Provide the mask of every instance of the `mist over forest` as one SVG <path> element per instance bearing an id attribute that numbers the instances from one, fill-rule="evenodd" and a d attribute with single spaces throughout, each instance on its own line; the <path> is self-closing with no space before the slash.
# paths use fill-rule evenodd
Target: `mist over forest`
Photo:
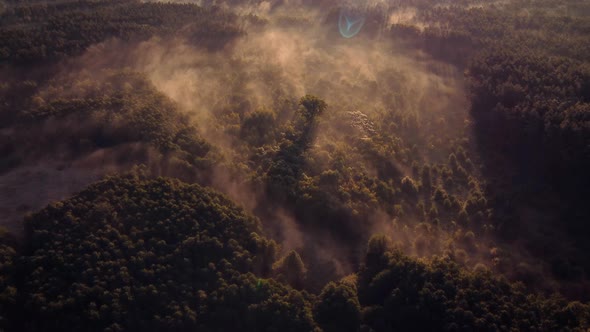
<path id="1" fill-rule="evenodd" d="M 508 0 L 504 1 L 446 0 L 219 0 L 175 1 L 97 0 L 68 1 L 0 0 L 0 331 L 500 331 L 585 331 L 590 329 L 590 35 L 590 3 L 582 0 Z"/>

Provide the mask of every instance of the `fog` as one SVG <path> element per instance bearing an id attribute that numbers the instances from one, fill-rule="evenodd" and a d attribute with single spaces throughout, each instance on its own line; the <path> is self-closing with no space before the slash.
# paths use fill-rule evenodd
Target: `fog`
<path id="1" fill-rule="evenodd" d="M 126 43 L 119 40 L 109 40 L 91 47 L 80 57 L 65 62 L 53 81 L 59 89 L 41 87 L 36 96 L 42 99 L 81 97 L 89 93 L 84 82 L 105 80 L 110 70 L 122 69 L 144 73 L 155 88 L 169 98 L 198 128 L 201 136 L 220 151 L 227 163 L 246 163 L 249 156 L 244 156 L 228 128 L 240 124 L 244 116 L 254 111 L 265 109 L 274 112 L 283 124 L 295 117 L 296 101 L 306 94 L 314 95 L 326 101 L 330 107 L 319 119 L 308 154 L 319 154 L 330 144 L 339 143 L 345 135 L 357 139 L 371 139 L 381 130 L 388 134 L 400 135 L 409 147 L 413 139 L 380 127 L 379 120 L 391 113 L 410 114 L 422 124 L 410 136 L 435 142 L 429 149 L 418 151 L 421 160 L 428 163 L 445 163 L 449 152 L 448 141 L 463 136 L 469 122 L 468 103 L 461 71 L 453 66 L 433 59 L 419 50 L 412 49 L 387 37 L 387 23 L 414 23 L 415 9 L 393 10 L 376 20 L 369 20 L 354 38 L 343 38 L 338 31 L 338 6 L 304 6 L 299 2 L 285 2 L 281 4 L 262 2 L 250 6 L 226 7 L 243 15 L 240 23 L 247 33 L 215 51 L 205 49 L 180 36 L 167 39 L 157 37 L 138 43 Z M 410 254 L 423 256 L 448 252 L 448 241 L 454 234 L 437 233 L 417 225 L 422 221 L 412 216 L 399 220 L 382 211 L 377 211 L 357 225 L 346 225 L 358 232 L 359 242 L 350 243 L 334 235 L 333 227 L 307 227 L 286 209 L 270 205 L 264 189 L 237 174 L 229 174 L 222 166 L 214 170 L 209 183 L 260 218 L 271 236 L 281 243 L 284 254 L 293 249 L 303 252 L 304 259 L 316 266 L 328 266 L 325 279 L 343 276 L 353 271 L 363 252 L 368 236 L 378 232 L 387 234 Z M 129 169 L 132 165 L 118 162 L 114 151 L 103 150 L 100 166 L 81 168 L 89 157 L 71 160 L 61 174 L 68 174 L 66 183 L 46 182 L 46 194 L 31 198 L 30 209 L 36 208 L 53 200 L 65 198 L 107 172 Z M 138 162 L 156 165 L 161 163 L 164 156 L 143 145 Z M 361 167 L 370 174 L 376 173 L 375 166 L 369 161 L 356 155 L 347 155 L 348 166 Z M 392 156 L 385 156 L 404 175 L 411 175 L 410 167 Z M 329 165 L 318 156 L 313 164 L 307 167 L 319 173 Z M 368 11 L 386 5 L 384 1 L 367 2 L 359 8 Z M 3 186 L 9 188 L 12 175 L 6 173 Z M 178 176 L 160 169 L 158 175 Z M 481 252 L 487 252 L 486 244 L 481 243 Z M 423 239 L 417 248 L 415 244 L 417 237 Z M 474 251 L 472 255 L 477 262 L 479 254 Z M 364 123 L 359 130 L 359 117 Z M 18 201 L 28 201 L 23 196 Z"/>
<path id="2" fill-rule="evenodd" d="M 320 153 L 329 144 L 337 143 L 343 136 L 350 135 L 351 114 L 360 114 L 373 123 L 390 111 L 414 115 L 423 124 L 414 136 L 447 138 L 464 134 L 465 123 L 470 121 L 462 74 L 457 68 L 433 59 L 421 52 L 396 43 L 386 37 L 386 31 L 363 30 L 353 38 L 347 39 L 339 35 L 337 17 L 329 14 L 336 9 L 325 11 L 287 3 L 277 7 L 264 2 L 252 7 L 241 7 L 237 11 L 256 15 L 267 23 L 248 27 L 247 35 L 228 44 L 223 50 L 214 52 L 206 51 L 181 39 L 170 41 L 154 39 L 142 43 L 129 52 L 133 68 L 146 73 L 156 88 L 176 102 L 198 125 L 201 133 L 208 141 L 221 148 L 226 157 L 237 162 L 244 158 L 235 147 L 235 139 L 228 134 L 225 126 L 233 120 L 223 116 L 229 108 L 242 116 L 261 109 L 269 109 L 290 119 L 293 109 L 284 110 L 284 100 L 296 100 L 306 94 L 318 96 L 328 103 L 328 111 L 321 116 L 309 154 Z M 334 236 L 334 229 L 305 226 L 286 210 L 269 207 L 263 189 L 246 185 L 244 180 L 218 174 L 214 179 L 214 186 L 261 217 L 269 233 L 282 244 L 284 253 L 296 249 L 303 252 L 304 259 L 319 260 L 313 264 L 331 263 L 336 275 L 341 276 L 351 272 L 362 254 L 366 242 L 348 243 Z M 445 253 L 452 234 L 434 233 L 428 230 L 413 230 L 420 220 L 407 219 L 400 221 L 382 212 L 378 212 L 357 226 L 360 238 L 365 239 L 376 231 L 386 233 L 405 248 L 408 253 L 420 256 Z M 444 162 L 448 155 L 446 140 L 430 151 L 419 151 L 423 160 L 431 163 Z M 361 164 L 369 173 L 374 166 L 365 160 L 355 160 L 356 156 L 347 156 L 350 163 Z M 322 170 L 329 165 L 318 162 L 306 166 Z M 424 237 L 421 248 L 414 248 L 415 237 Z M 353 135 L 370 138 L 372 133 L 365 130 Z M 399 164 L 400 172 L 409 173 L 409 166 Z M 480 261 L 476 252 L 471 252 L 473 262 Z M 409 9 L 397 15 L 412 15 Z M 488 251 L 482 239 L 481 251 Z M 399 163 L 391 156 L 391 163 Z"/>

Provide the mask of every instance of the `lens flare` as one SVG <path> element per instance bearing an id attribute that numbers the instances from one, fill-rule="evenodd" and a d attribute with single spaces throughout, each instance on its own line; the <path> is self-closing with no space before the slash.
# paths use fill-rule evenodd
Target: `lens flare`
<path id="1" fill-rule="evenodd" d="M 339 20 L 338 24 L 340 33 L 344 38 L 351 38 L 358 34 L 362 28 L 365 22 L 365 17 L 358 11 L 344 8 L 340 10 Z"/>

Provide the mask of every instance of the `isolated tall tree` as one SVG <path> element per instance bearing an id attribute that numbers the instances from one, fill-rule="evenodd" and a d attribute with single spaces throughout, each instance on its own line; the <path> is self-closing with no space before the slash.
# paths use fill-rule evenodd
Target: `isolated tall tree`
<path id="1" fill-rule="evenodd" d="M 302 114 L 306 120 L 313 120 L 317 116 L 324 112 L 327 107 L 327 103 L 321 99 L 312 95 L 306 95 L 300 99 L 299 105 L 303 106 Z"/>
<path id="2" fill-rule="evenodd" d="M 296 289 L 302 289 L 305 281 L 306 277 L 307 270 L 300 256 L 296 251 L 292 250 L 283 258 L 276 263 L 275 264 L 274 269 L 278 279 L 289 284 Z"/>

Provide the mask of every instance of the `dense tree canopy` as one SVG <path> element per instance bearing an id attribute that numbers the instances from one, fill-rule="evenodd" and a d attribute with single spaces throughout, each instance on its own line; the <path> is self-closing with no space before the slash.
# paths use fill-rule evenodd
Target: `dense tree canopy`
<path id="1" fill-rule="evenodd" d="M 509 283 L 505 280 L 496 278 L 484 267 L 477 268 L 473 271 L 462 270 L 454 263 L 446 259 L 436 258 L 429 261 L 420 261 L 406 257 L 399 250 L 368 250 L 365 264 L 358 273 L 358 297 L 363 308 L 363 323 L 375 331 L 391 331 L 406 330 L 425 331 L 442 330 L 447 331 L 550 330 L 583 330 L 589 323 L 590 307 L 579 302 L 568 302 L 560 298 L 547 299 L 524 293 L 521 285 Z"/>
<path id="2" fill-rule="evenodd" d="M 375 331 L 586 331 L 590 324 L 590 258 L 590 225 L 590 4 L 580 0 L 548 0 L 532 1 L 427 0 L 371 2 L 363 9 L 365 26 L 356 38 L 342 40 L 334 26 L 345 6 L 334 1 L 198 1 L 199 5 L 128 0 L 66 1 L 0 0 L 0 217 L 16 211 L 24 220 L 12 235 L 0 227 L 0 329 L 8 331 Z M 78 171 L 85 175 L 73 191 L 39 182 L 34 168 L 46 168 L 49 175 L 75 179 Z M 14 207 L 10 198 L 17 193 L 26 198 Z"/>
<path id="3" fill-rule="evenodd" d="M 129 151 L 119 159 L 124 164 L 130 155 L 148 162 L 149 154 L 146 146 L 151 146 L 166 155 L 174 156 L 168 166 L 179 178 L 195 176 L 193 167 L 203 170 L 209 167 L 212 159 L 217 158 L 211 146 L 201 138 L 194 124 L 190 123 L 188 116 L 180 112 L 176 104 L 155 89 L 145 76 L 134 71 L 107 71 L 101 73 L 102 77 L 95 79 L 89 73 L 46 82 L 43 91 L 37 91 L 31 95 L 27 105 L 15 112 L 13 108 L 0 106 L 0 113 L 10 113 L 12 125 L 19 130 L 0 144 L 8 161 L 4 166 L 8 169 L 17 166 L 19 162 L 54 155 L 62 155 L 65 159 L 78 157 L 100 149 L 123 147 Z M 52 130 L 46 129 L 48 123 L 54 123 Z M 38 140 L 42 140 L 46 143 L 40 147 Z M 85 91 L 79 95 L 71 96 L 78 91 Z M 32 137 L 31 132 L 37 134 Z"/>
<path id="4" fill-rule="evenodd" d="M 235 23 L 236 16 L 220 10 L 209 10 L 190 4 L 170 4 L 124 0 L 108 1 L 93 1 L 54 3 L 19 3 L 9 7 L 0 14 L 0 63 L 7 61 L 19 63 L 28 63 L 41 60 L 56 60 L 66 56 L 80 54 L 90 45 L 114 37 L 126 40 L 141 40 L 157 35 L 171 36 L 178 35 L 185 36 L 196 43 L 208 47 L 221 47 L 224 43 L 242 33 Z"/>
<path id="5" fill-rule="evenodd" d="M 590 263 L 585 253 L 588 249 L 586 238 L 589 233 L 586 221 L 590 215 L 587 202 L 590 192 L 590 179 L 588 171 L 590 167 L 590 114 L 588 110 L 590 73 L 588 65 L 590 41 L 588 11 L 588 4 L 580 1 L 534 1 L 512 1 L 497 6 L 468 8 L 450 7 L 426 8 L 417 13 L 417 20 L 424 22 L 437 22 L 422 30 L 413 28 L 411 24 L 394 24 L 390 30 L 394 39 L 405 41 L 423 49 L 434 56 L 454 63 L 464 68 L 470 90 L 471 112 L 474 122 L 474 130 L 485 176 L 489 180 L 486 193 L 502 236 L 512 241 L 518 241 L 522 231 L 531 235 L 525 241 L 527 246 L 539 256 L 545 256 L 552 269 L 560 279 L 572 280 L 582 278 L 581 270 L 589 272 Z M 547 235 L 558 233 L 563 230 L 574 240 L 575 252 L 566 254 L 569 245 L 561 236 Z M 534 243 L 551 243 L 552 252 L 548 255 Z M 545 221 L 536 220 L 528 214 L 532 210 L 538 211 Z"/>
<path id="6" fill-rule="evenodd" d="M 172 179 L 144 180 L 137 172 L 123 177 L 111 178 L 93 185 L 68 201 L 51 205 L 27 220 L 27 246 L 23 253 L 19 275 L 22 279 L 19 298 L 25 309 L 22 317 L 29 317 L 20 328 L 31 331 L 50 330 L 156 330 L 228 329 L 308 331 L 314 327 L 309 296 L 295 291 L 270 279 L 260 279 L 269 274 L 278 252 L 278 244 L 261 236 L 260 222 L 246 214 L 221 195 L 196 185 L 187 185 Z"/>

